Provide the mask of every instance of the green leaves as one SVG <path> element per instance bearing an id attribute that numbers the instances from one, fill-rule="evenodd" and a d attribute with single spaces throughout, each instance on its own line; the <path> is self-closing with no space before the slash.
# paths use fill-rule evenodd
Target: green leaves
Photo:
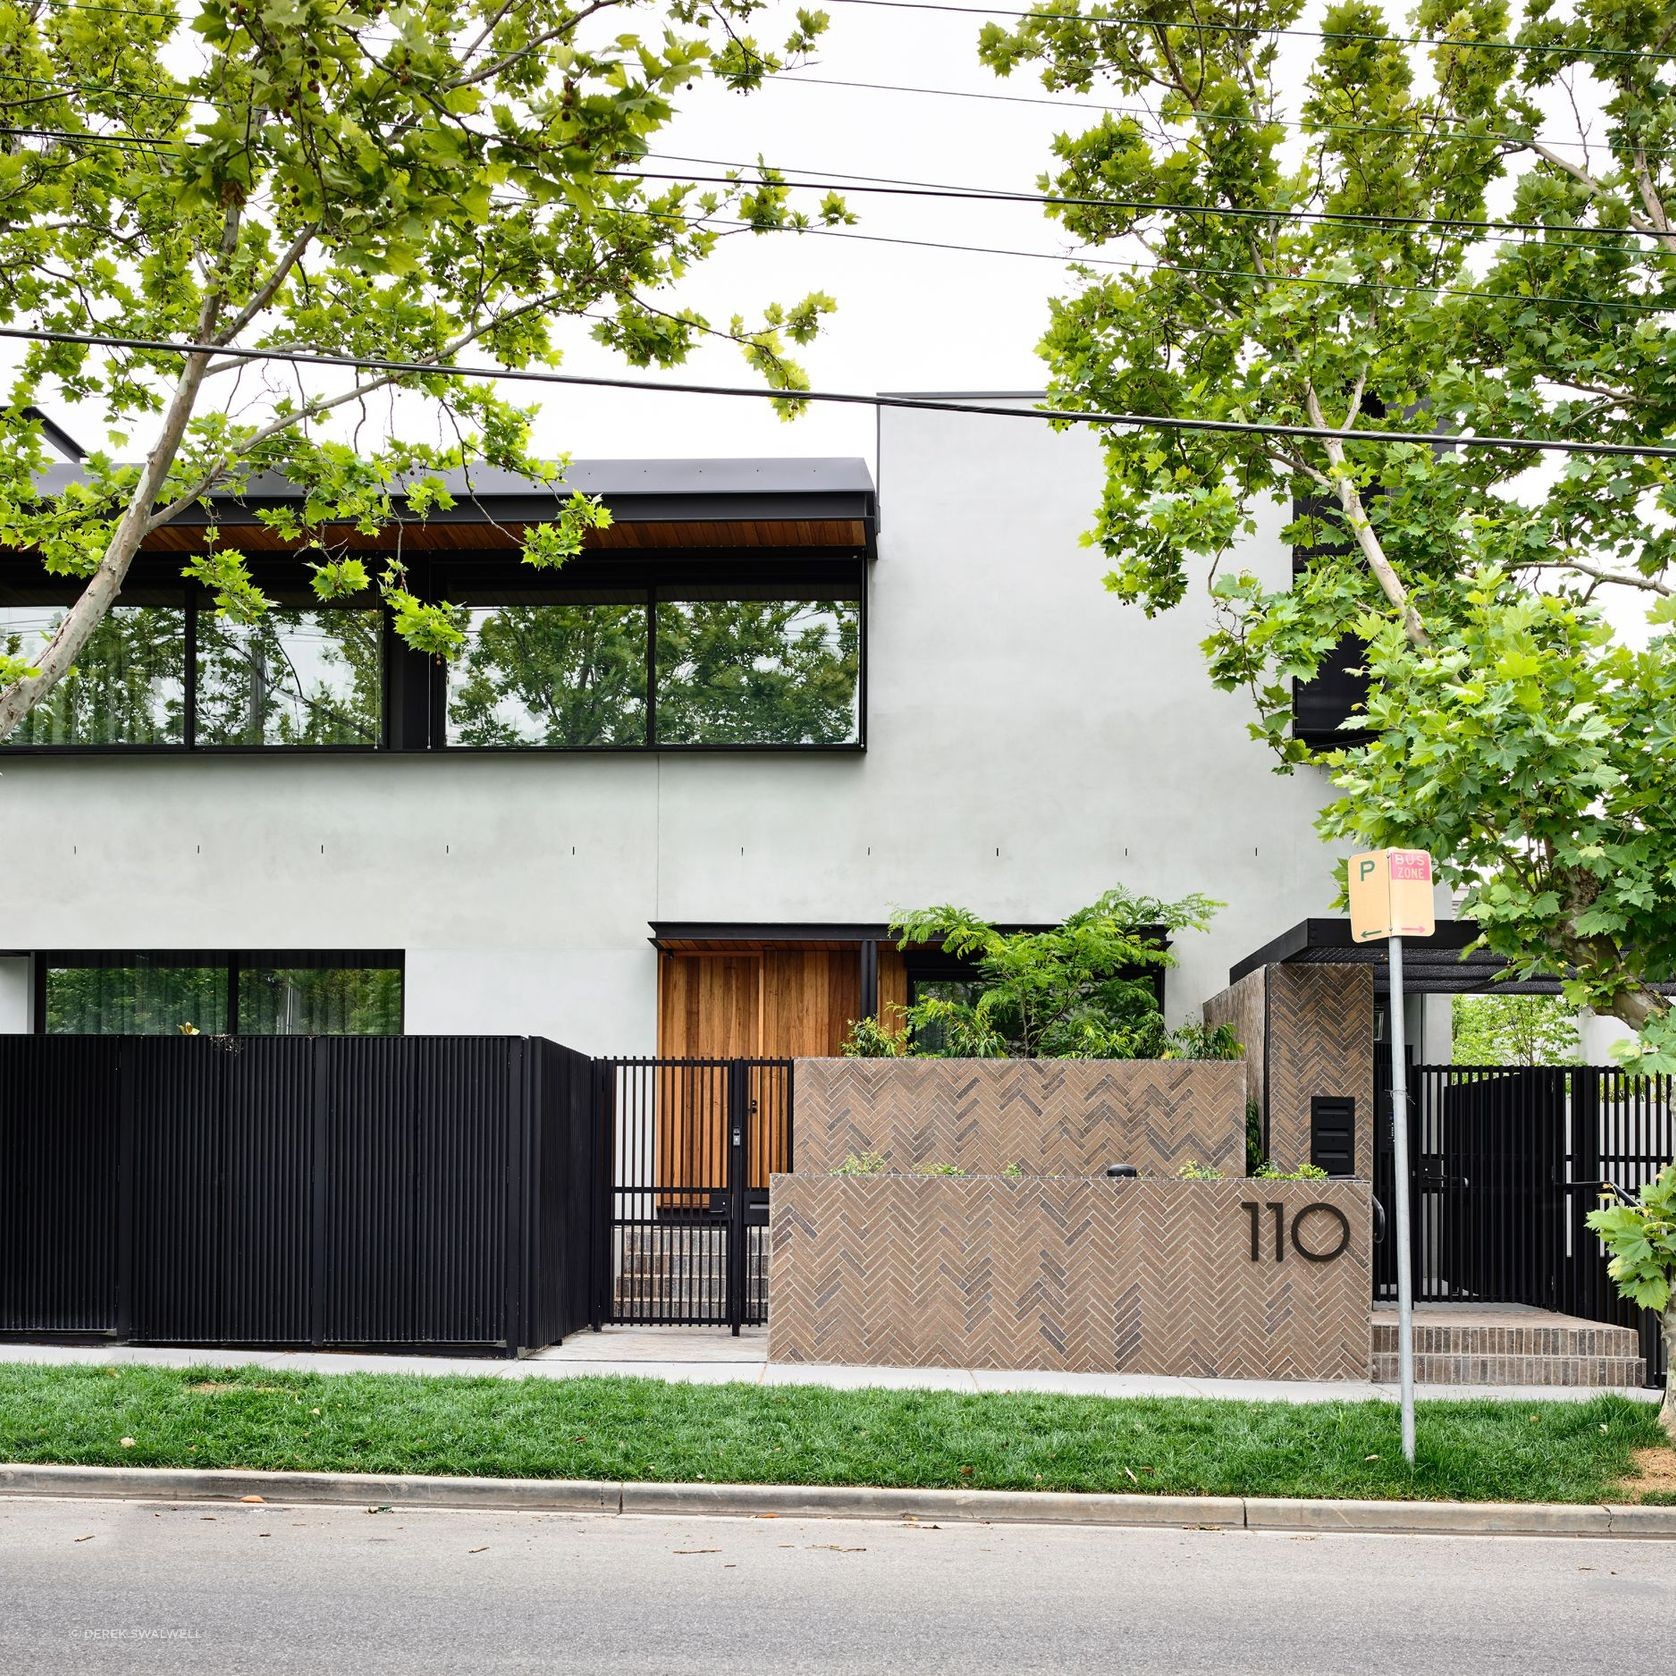
<path id="1" fill-rule="evenodd" d="M 151 523 L 273 472 L 301 490 L 256 515 L 309 569 L 319 598 L 365 591 L 368 575 L 343 550 L 347 534 L 389 537 L 450 507 L 452 483 L 481 465 L 554 484 L 549 465 L 528 453 L 529 414 L 484 383 L 449 376 L 452 361 L 486 358 L 512 369 L 557 362 L 567 336 L 589 330 L 635 365 L 676 366 L 707 336 L 734 340 L 792 414 L 808 377 L 796 360 L 835 305 L 822 293 L 768 308 L 760 320 L 716 321 L 665 296 L 716 247 L 718 222 L 760 214 L 766 229 L 809 224 L 783 185 L 739 179 L 717 189 L 642 182 L 634 168 L 672 118 L 674 93 L 712 74 L 745 91 L 815 46 L 826 15 L 799 10 L 779 51 L 752 40 L 764 0 L 675 0 L 606 9 L 539 0 L 412 0 L 370 9 L 329 0 L 206 0 L 188 13 L 124 11 L 117 54 L 109 19 L 80 8 L 8 9 L 0 20 L 12 82 L 0 87 L 13 126 L 62 130 L 63 142 L 19 141 L 0 155 L 0 320 L 68 333 L 248 347 L 307 347 L 372 363 L 361 372 L 259 373 L 260 363 L 51 343 L 25 349 L 0 417 L 0 541 L 35 552 L 55 576 L 123 575 L 148 531 L 118 520 L 136 490 Z M 41 434 L 23 411 L 36 400 L 81 402 L 153 452 L 151 478 L 95 457 L 81 482 L 40 494 Z M 601 508 L 559 493 L 550 522 L 527 532 L 525 558 L 543 568 L 564 562 L 603 521 Z M 223 610 L 248 622 L 267 605 L 236 552 L 200 555 L 186 572 L 213 590 Z M 425 611 L 396 586 L 398 633 L 442 654 L 458 643 L 447 614 Z M 0 676 L 0 738 L 73 662 L 73 646 L 24 691 L 11 665 Z M 839 195 L 826 193 L 812 214 L 829 225 L 853 220 Z M 79 645 L 100 614 L 92 601 L 69 624 Z"/>
<path id="2" fill-rule="evenodd" d="M 1148 971 L 1174 964 L 1167 944 L 1170 931 L 1205 929 L 1218 904 L 1196 894 L 1173 903 L 1136 895 L 1118 887 L 1046 932 L 1003 932 L 969 911 L 948 904 L 893 916 L 892 929 L 902 948 L 925 943 L 973 963 L 976 982 L 942 987 L 973 993 L 925 993 L 906 1011 L 906 1036 L 858 1037 L 854 1052 L 865 1057 L 910 1051 L 950 1057 L 1159 1058 L 1229 1058 L 1241 1051 L 1230 1031 L 1193 1026 L 1172 1033 L 1166 1029 Z"/>
<path id="3" fill-rule="evenodd" d="M 1676 1164 L 1663 1170 L 1639 1195 L 1635 1205 L 1612 1205 L 1589 1213 L 1586 1220 L 1609 1254 L 1608 1271 L 1623 1296 L 1639 1306 L 1661 1312 L 1669 1306 L 1676 1289 Z"/>
<path id="4" fill-rule="evenodd" d="M 1330 428 L 1336 439 L 1115 430 L 1105 438 L 1106 481 L 1088 536 L 1108 560 L 1107 588 L 1149 613 L 1178 607 L 1209 575 L 1213 629 L 1203 646 L 1214 684 L 1250 694 L 1256 735 L 1284 768 L 1321 763 L 1337 788 L 1320 828 L 1333 842 L 1429 847 L 1492 947 L 1522 971 L 1564 977 L 1571 997 L 1642 1024 L 1666 1011 L 1647 983 L 1676 976 L 1676 705 L 1670 576 L 1676 556 L 1676 484 L 1669 463 L 1640 456 L 1570 457 L 1539 468 L 1528 454 L 1442 444 L 1455 431 L 1639 444 L 1676 438 L 1676 260 L 1667 240 L 1625 234 L 1669 223 L 1676 208 L 1676 108 L 1660 58 L 1664 15 L 1584 0 L 1574 22 L 1525 25 L 1541 54 L 1474 49 L 1509 37 L 1501 0 L 1425 0 L 1413 23 L 1366 0 L 1331 5 L 1321 41 L 1254 41 L 1298 15 L 1293 4 L 1075 18 L 1056 0 L 980 37 L 979 55 L 1002 75 L 1030 63 L 1047 86 L 1151 102 L 1160 119 L 1108 112 L 1052 144 L 1053 192 L 1121 203 L 1050 208 L 1078 237 L 1157 264 L 1128 274 L 1074 268 L 1041 342 L 1054 406 Z M 1318 753 L 1292 736 L 1293 688 L 1360 643 L 1371 687 L 1350 728 L 1373 739 Z M 1245 559 L 1241 542 L 1278 508 L 1298 563 L 1288 579 Z M 1609 113 L 1581 145 L 1552 89 L 1570 74 L 1593 82 Z M 1617 637 L 1612 596 L 1651 611 L 1653 635 Z M 1479 224 L 1506 216 L 1554 230 L 1516 239 Z M 1413 443 L 1358 441 L 1372 428 L 1412 431 Z M 1404 42 L 1416 29 L 1450 39 L 1430 50 Z M 1586 56 L 1602 40 L 1625 50 L 1622 60 Z"/>

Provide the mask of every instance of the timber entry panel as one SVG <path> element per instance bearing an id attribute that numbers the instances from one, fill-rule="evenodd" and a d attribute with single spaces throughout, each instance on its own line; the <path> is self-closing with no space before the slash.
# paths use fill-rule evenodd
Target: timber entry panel
<path id="1" fill-rule="evenodd" d="M 596 1096 L 609 1170 L 606 1186 L 610 1201 L 599 1313 L 618 1324 L 742 1326 L 767 1319 L 766 1246 L 769 1177 L 792 1168 L 792 1066 L 789 1060 L 734 1058 L 601 1059 L 597 1066 Z"/>

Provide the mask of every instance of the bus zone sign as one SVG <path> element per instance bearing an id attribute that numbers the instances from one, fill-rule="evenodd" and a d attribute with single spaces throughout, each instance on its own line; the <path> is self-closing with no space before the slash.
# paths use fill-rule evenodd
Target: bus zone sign
<path id="1" fill-rule="evenodd" d="M 1424 850 L 1388 849 L 1353 854 L 1348 863 L 1348 891 L 1353 942 L 1358 944 L 1397 937 L 1429 937 L 1435 933 L 1432 856 Z"/>

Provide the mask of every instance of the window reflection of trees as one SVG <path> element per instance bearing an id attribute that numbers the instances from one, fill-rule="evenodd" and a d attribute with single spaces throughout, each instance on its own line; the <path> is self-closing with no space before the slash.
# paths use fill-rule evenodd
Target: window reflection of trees
<path id="1" fill-rule="evenodd" d="M 377 745 L 381 737 L 383 622 L 380 611 L 348 609 L 322 610 L 275 608 L 248 625 L 203 612 L 198 625 L 198 681 L 195 713 L 197 742 L 204 745 Z"/>
<path id="2" fill-rule="evenodd" d="M 782 743 L 787 744 L 842 744 L 857 740 L 860 643 L 860 606 L 854 601 L 762 599 L 660 600 L 657 605 L 657 733 L 660 744 Z"/>
<path id="3" fill-rule="evenodd" d="M 26 718 L 9 742 L 18 745 L 182 744 L 185 738 L 185 608 L 119 604 L 96 626 L 75 667 Z M 0 606 L 0 649 L 12 656 L 28 659 L 42 650 L 65 613 L 58 606 Z"/>
<path id="4" fill-rule="evenodd" d="M 860 606 L 855 600 L 735 597 L 706 598 L 501 604 L 460 609 L 466 647 L 447 674 L 446 741 L 454 745 L 631 748 L 647 745 L 839 745 L 859 742 Z M 380 609 L 275 606 L 250 625 L 219 617 L 205 604 L 196 617 L 196 686 L 191 733 L 198 746 L 379 746 L 383 740 L 385 622 Z M 118 605 L 99 625 L 76 667 L 9 741 L 16 745 L 185 745 L 188 735 L 186 664 L 188 612 L 183 605 Z M 0 649 L 24 658 L 45 644 L 62 613 L 57 606 L 0 606 Z M 648 610 L 655 610 L 655 663 L 648 669 Z M 655 739 L 648 738 L 649 680 L 655 681 Z"/>
<path id="5" fill-rule="evenodd" d="M 471 609 L 466 615 L 468 646 L 449 677 L 448 743 L 478 746 L 600 746 L 644 744 L 646 723 L 646 608 L 642 605 L 585 603 L 569 605 L 509 605 Z"/>

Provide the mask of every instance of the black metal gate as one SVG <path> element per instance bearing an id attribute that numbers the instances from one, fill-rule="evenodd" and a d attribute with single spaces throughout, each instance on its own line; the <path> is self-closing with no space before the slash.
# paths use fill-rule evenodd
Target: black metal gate
<path id="1" fill-rule="evenodd" d="M 739 1326 L 764 1322 L 767 1316 L 767 1221 L 769 1176 L 792 1168 L 792 1061 L 759 1059 L 605 1059 L 596 1061 L 596 1108 L 603 1130 L 608 1171 L 602 1186 L 611 1204 L 600 1271 L 600 1315 L 620 1324 Z"/>
<path id="2" fill-rule="evenodd" d="M 1529 1067 L 1410 1066 L 1408 1115 L 1411 1168 L 1411 1251 L 1416 1301 L 1520 1304 L 1639 1329 L 1650 1380 L 1663 1380 L 1664 1350 L 1655 1315 L 1622 1301 L 1608 1274 L 1605 1253 L 1584 1220 L 1607 1184 L 1633 1195 L 1676 1156 L 1676 1091 L 1669 1076 L 1640 1076 L 1609 1067 Z M 1388 1053 L 1382 1048 L 1377 1065 L 1380 1093 L 1374 1195 L 1388 1211 L 1395 1197 Z M 1375 1298 L 1395 1298 L 1395 1246 L 1388 1236 L 1375 1250 Z"/>

